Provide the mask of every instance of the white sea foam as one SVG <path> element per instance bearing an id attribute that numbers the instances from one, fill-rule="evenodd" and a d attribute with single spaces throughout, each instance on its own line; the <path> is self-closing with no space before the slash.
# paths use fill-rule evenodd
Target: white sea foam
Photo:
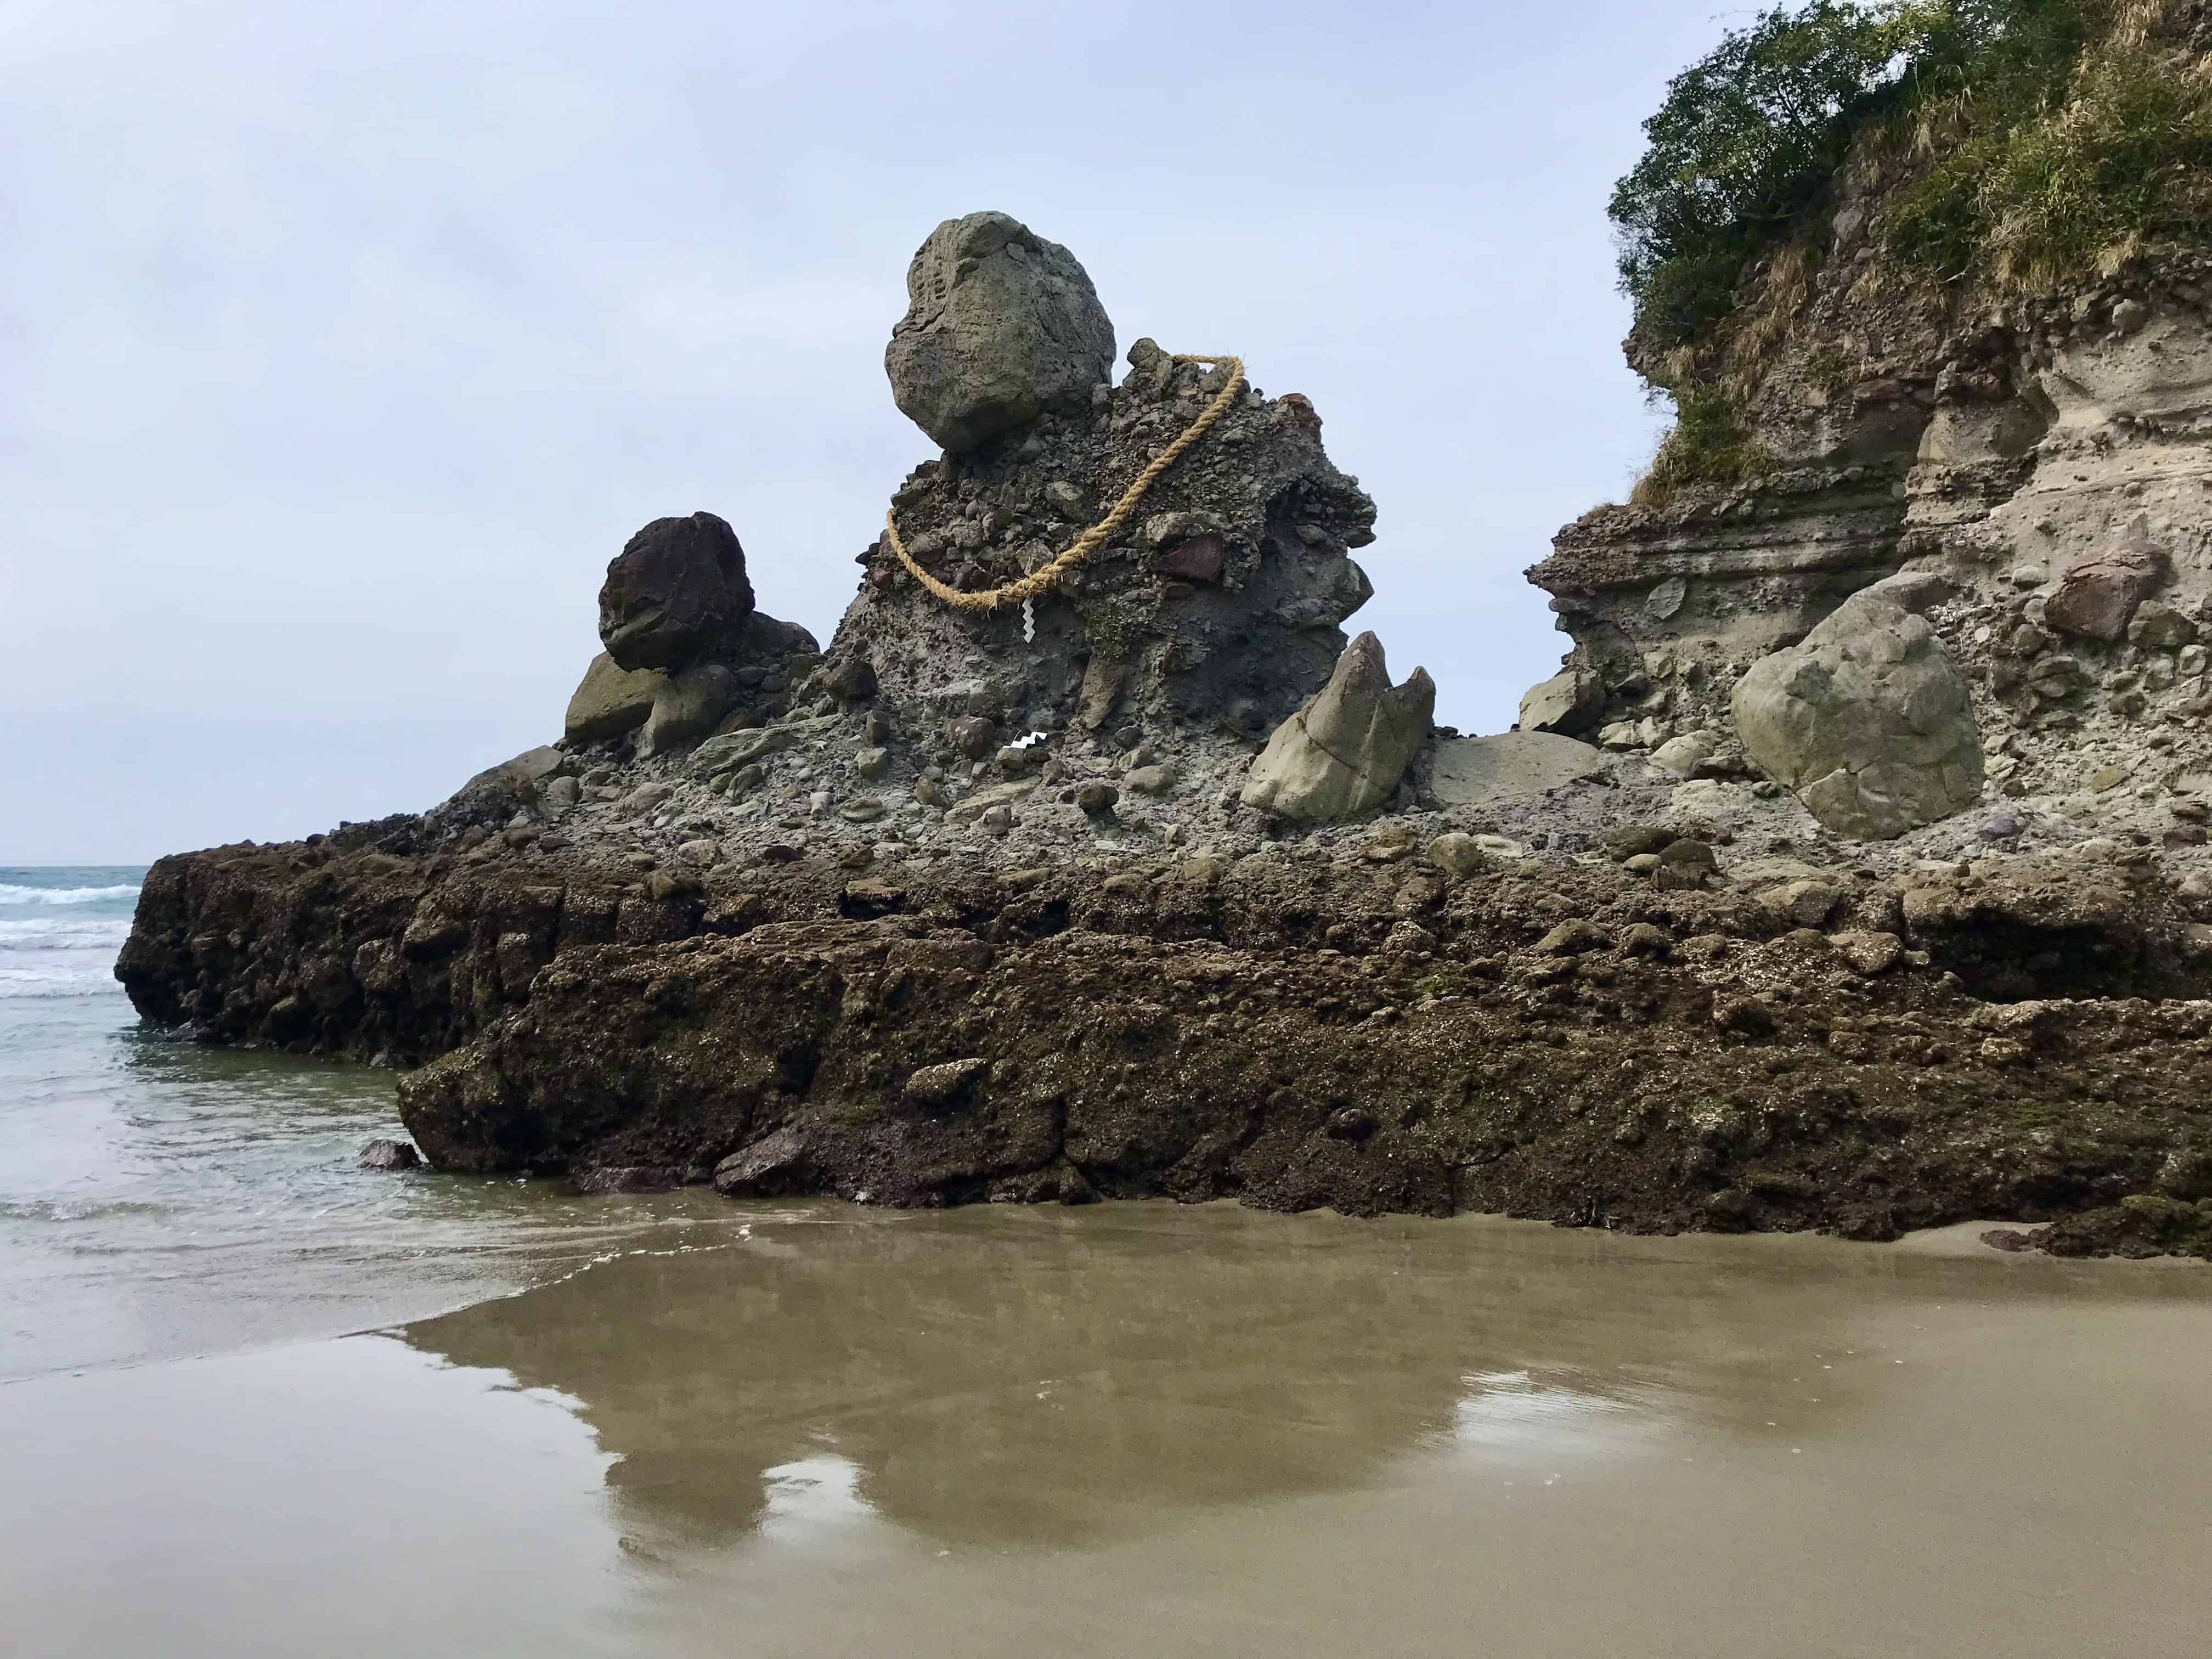
<path id="1" fill-rule="evenodd" d="M 0 883 L 0 905 L 37 904 L 76 905 L 134 897 L 140 890 L 135 884 L 91 887 L 43 888 Z"/>
<path id="2" fill-rule="evenodd" d="M 0 952 L 96 950 L 118 951 L 128 938 L 131 923 L 125 918 L 88 918 L 65 916 L 52 919 L 0 919 Z"/>
<path id="3" fill-rule="evenodd" d="M 64 966 L 0 966 L 0 1000 L 76 997 L 120 993 L 109 967 L 73 963 Z"/>

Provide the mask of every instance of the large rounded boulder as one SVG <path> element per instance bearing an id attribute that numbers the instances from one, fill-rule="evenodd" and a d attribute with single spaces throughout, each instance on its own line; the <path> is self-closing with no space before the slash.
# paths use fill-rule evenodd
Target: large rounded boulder
<path id="1" fill-rule="evenodd" d="M 1042 239 L 1007 215 L 986 211 L 941 223 L 916 253 L 908 270 L 908 311 L 894 329 L 884 362 L 897 406 L 945 450 L 959 453 L 1032 422 L 1044 410 L 1073 411 L 1088 406 L 1094 387 L 1109 381 L 1115 353 L 1114 330 L 1083 267 L 1065 246 Z"/>
<path id="2" fill-rule="evenodd" d="M 657 519 L 639 530 L 611 563 L 599 597 L 599 634 L 608 655 L 621 670 L 679 671 L 702 657 L 752 612 L 755 602 L 742 547 L 728 522 L 703 510 L 687 516 Z"/>
<path id="3" fill-rule="evenodd" d="M 1849 599 L 1797 644 L 1754 662 L 1734 690 L 1731 711 L 1746 753 L 1834 833 L 1860 840 L 1889 839 L 1964 811 L 1978 800 L 1984 787 L 1984 750 L 1967 686 L 1922 611 L 1944 591 L 1940 578 L 1910 573 L 1875 584 Z"/>

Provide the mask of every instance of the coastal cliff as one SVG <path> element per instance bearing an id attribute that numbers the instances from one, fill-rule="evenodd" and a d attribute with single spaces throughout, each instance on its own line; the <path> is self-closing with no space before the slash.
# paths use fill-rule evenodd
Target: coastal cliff
<path id="1" fill-rule="evenodd" d="M 1352 553 L 1376 544 L 1376 505 L 1326 455 L 1314 406 L 1140 340 L 1112 380 L 1113 327 L 1074 256 L 1000 214 L 946 222 L 917 252 L 886 364 L 897 402 L 945 448 L 899 486 L 830 643 L 757 612 L 736 531 L 712 513 L 654 521 L 609 566 L 601 639 L 557 742 L 486 771 L 439 808 L 283 847 L 214 848 L 156 865 L 118 971 L 143 1014 L 210 1042 L 347 1054 L 403 1067 L 401 1114 L 438 1167 L 562 1175 L 591 1190 L 709 1182 L 732 1195 L 817 1192 L 896 1205 L 1164 1196 L 1359 1212 L 1488 1211 L 1639 1230 L 1825 1228 L 1868 1238 L 1975 1215 L 2068 1223 L 2045 1243 L 2133 1250 L 2212 1249 L 2212 265 L 2185 235 L 2141 236 L 2102 266 L 2019 283 L 1944 281 L 1900 253 L 1896 209 L 1928 176 L 1858 114 L 1778 240 L 1741 246 L 1720 308 L 1668 336 L 1644 303 L 1630 359 L 1684 414 L 1637 501 L 1583 517 L 1534 570 L 1574 647 L 1506 734 L 1431 732 L 1426 672 L 1393 684 L 1381 641 L 1341 630 L 1373 589 Z M 2136 44 L 2166 64 L 2201 64 L 2196 13 L 2168 6 Z M 1146 466 L 1182 434 L 1188 453 L 1152 478 Z M 2085 76 L 2118 34 L 2075 48 Z"/>

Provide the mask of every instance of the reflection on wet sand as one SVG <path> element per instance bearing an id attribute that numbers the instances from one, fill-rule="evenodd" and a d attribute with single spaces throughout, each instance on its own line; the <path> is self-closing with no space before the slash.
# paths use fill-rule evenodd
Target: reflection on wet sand
<path id="1" fill-rule="evenodd" d="M 2012 1659 L 2021 1654 L 2193 1654 L 2212 1615 L 2212 1272 L 2001 1257 L 1960 1260 L 1807 1239 L 1642 1241 L 1466 1221 L 1362 1223 L 1144 1206 L 897 1215 L 828 1206 L 750 1212 L 750 1237 L 672 1254 L 613 1254 L 563 1282 L 383 1334 L 0 1385 L 0 1631 L 23 1653 L 234 1659 L 319 1653 L 556 1659 L 872 1655 L 1461 1656 L 1471 1651 L 1645 1659 Z"/>
<path id="2" fill-rule="evenodd" d="M 1359 1486 L 1424 1449 L 1649 1455 L 1692 1428 L 1800 1439 L 1835 1431 L 1873 1380 L 1879 1356 L 1850 1350 L 1869 1302 L 1986 1294 L 2013 1284 L 2063 1297 L 2071 1280 L 2057 1263 L 2032 1271 L 1801 1242 L 1635 1241 L 1490 1224 L 1344 1221 L 1146 1205 L 1076 1212 L 990 1210 L 901 1217 L 831 1207 L 764 1218 L 731 1248 L 613 1262 L 554 1286 L 411 1326 L 406 1341 L 465 1366 L 498 1368 L 574 1398 L 614 1462 L 607 1474 L 631 1533 L 730 1537 L 796 1516 L 866 1510 L 941 1542 L 973 1547 L 1070 1543 L 1158 1524 L 1164 1513 Z"/>

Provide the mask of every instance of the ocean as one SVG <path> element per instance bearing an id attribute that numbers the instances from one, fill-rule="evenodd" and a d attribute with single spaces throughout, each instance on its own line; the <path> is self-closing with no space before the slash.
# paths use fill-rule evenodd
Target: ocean
<path id="1" fill-rule="evenodd" d="M 665 1659 L 726 1655 L 1455 1655 L 1487 1647 L 1555 1656 L 2174 1654 L 2199 1652 L 2212 1612 L 2212 1274 L 2197 1264 L 2067 1262 L 1993 1253 L 1965 1230 L 1883 1248 L 1806 1237 L 1638 1239 L 1495 1220 L 1279 1215 L 1161 1202 L 898 1212 L 824 1202 L 729 1204 L 708 1192 L 579 1197 L 558 1182 L 363 1171 L 358 1148 L 398 1132 L 392 1073 L 334 1061 L 207 1049 L 142 1027 L 111 977 L 141 870 L 0 869 L 0 1650 L 53 1659 L 337 1655 Z"/>
<path id="2" fill-rule="evenodd" d="M 394 1075 L 350 1063 L 208 1049 L 143 1028 L 112 972 L 129 927 L 143 867 L 0 867 L 0 1380 L 221 1352 L 381 1326 L 540 1283 L 605 1254 L 727 1222 L 726 1208 L 708 1194 L 580 1200 L 550 1182 L 463 1181 L 428 1173 L 398 1177 L 357 1168 L 359 1148 L 372 1138 L 404 1135 L 394 1112 Z"/>

